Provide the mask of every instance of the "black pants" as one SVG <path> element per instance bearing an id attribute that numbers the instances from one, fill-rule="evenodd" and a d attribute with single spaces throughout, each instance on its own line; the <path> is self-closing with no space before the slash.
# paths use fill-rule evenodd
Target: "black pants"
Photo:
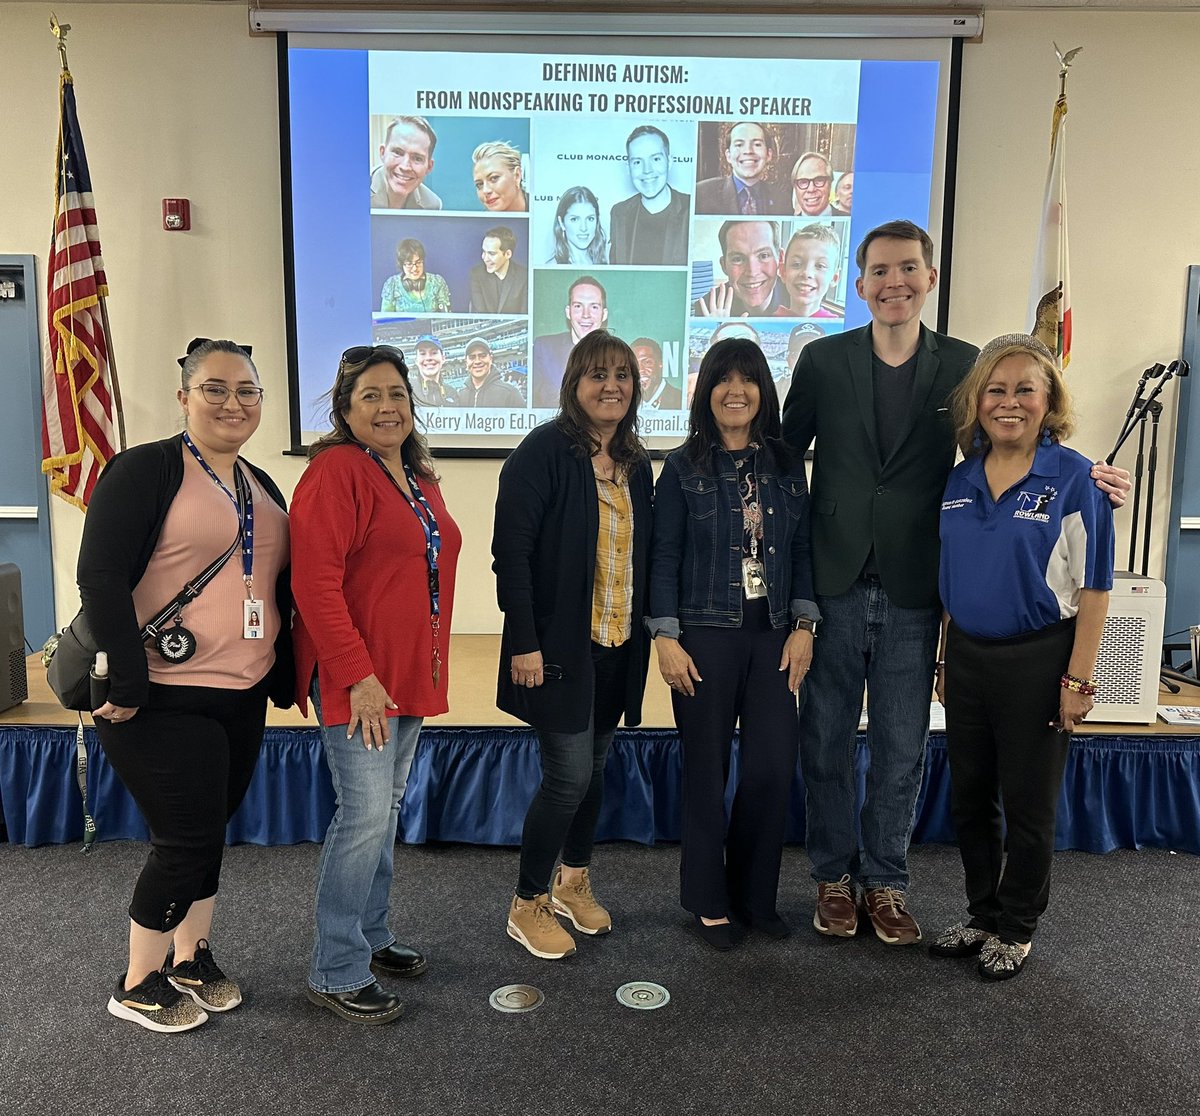
<path id="1" fill-rule="evenodd" d="M 561 850 L 563 865 L 586 868 L 590 863 L 597 823 L 603 799 L 604 770 L 608 752 L 624 705 L 629 643 L 610 649 L 593 643 L 594 696 L 587 729 L 578 733 L 538 731 L 543 778 L 524 819 L 517 895 L 526 900 L 548 891 L 555 864 Z"/>
<path id="2" fill-rule="evenodd" d="M 788 631 L 771 629 L 766 599 L 743 602 L 743 626 L 733 629 L 688 625 L 680 641 L 695 663 L 702 680 L 695 684 L 695 697 L 673 692 L 673 709 L 683 748 L 683 811 L 681 833 L 681 905 L 691 913 L 717 919 L 733 913 L 759 917 L 774 916 L 789 801 L 797 763 L 798 739 L 798 699 L 787 689 L 788 673 L 778 669 Z M 725 804 L 733 731 L 740 719 L 739 780 L 727 826 Z"/>
<path id="3" fill-rule="evenodd" d="M 972 638 L 951 624 L 946 649 L 946 721 L 952 789 L 952 813 L 964 868 L 970 925 L 996 934 L 1007 943 L 1028 943 L 1048 903 L 1057 806 L 1070 738 L 1049 725 L 1058 719 L 1061 677 L 1066 669 L 1074 642 L 1074 620 L 1009 640 L 989 641 Z M 1008 857 L 1004 860 L 1004 825 L 1007 829 Z"/>
<path id="4" fill-rule="evenodd" d="M 128 914 L 136 924 L 160 932 L 172 931 L 186 915 L 192 903 L 216 895 L 225 844 L 225 826 L 245 795 L 257 761 L 265 727 L 266 682 L 243 691 L 198 687 L 151 684 L 148 703 L 131 720 L 114 724 L 99 718 L 95 727 L 106 757 L 137 804 L 151 832 L 151 850 L 134 890 Z"/>

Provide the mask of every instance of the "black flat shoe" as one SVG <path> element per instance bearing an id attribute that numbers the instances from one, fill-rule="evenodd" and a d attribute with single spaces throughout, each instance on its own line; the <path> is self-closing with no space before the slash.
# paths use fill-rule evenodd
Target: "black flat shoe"
<path id="1" fill-rule="evenodd" d="M 733 948 L 735 943 L 734 928 L 731 923 L 722 923 L 714 925 L 708 925 L 703 922 L 700 916 L 694 915 L 693 920 L 689 925 L 692 931 L 704 942 L 711 947 L 719 951 L 727 951 Z"/>
<path id="2" fill-rule="evenodd" d="M 745 927 L 759 931 L 768 937 L 775 940 L 782 940 L 788 938 L 791 934 L 790 926 L 777 912 L 765 916 L 753 915 L 743 912 L 737 912 L 733 917 Z"/>
<path id="3" fill-rule="evenodd" d="M 376 974 L 407 977 L 415 976 L 424 972 L 427 966 L 426 959 L 419 951 L 399 943 L 395 943 L 373 953 L 370 966 Z"/>
<path id="4" fill-rule="evenodd" d="M 321 992 L 306 987 L 306 996 L 313 1003 L 324 1008 L 345 1019 L 369 1025 L 379 1025 L 391 1022 L 401 1014 L 403 1007 L 397 996 L 387 992 L 375 981 L 363 988 L 347 992 Z"/>

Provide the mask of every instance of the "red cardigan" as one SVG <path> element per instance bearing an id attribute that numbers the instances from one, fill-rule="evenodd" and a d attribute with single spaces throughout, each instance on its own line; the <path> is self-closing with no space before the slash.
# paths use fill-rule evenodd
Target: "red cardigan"
<path id="1" fill-rule="evenodd" d="M 392 716 L 431 716 L 447 711 L 450 636 L 456 567 L 463 537 L 446 509 L 438 484 L 423 479 L 418 482 L 438 521 L 442 542 L 440 559 L 441 673 L 435 690 L 431 672 L 432 640 L 424 534 L 408 504 L 379 465 L 357 446 L 346 444 L 325 450 L 308 465 L 295 490 L 291 514 L 292 585 L 297 613 L 294 622 L 297 703 L 306 713 L 309 686 L 316 667 L 321 693 L 323 723 L 330 726 L 349 723 L 349 687 L 374 673 L 399 709 L 387 711 Z"/>

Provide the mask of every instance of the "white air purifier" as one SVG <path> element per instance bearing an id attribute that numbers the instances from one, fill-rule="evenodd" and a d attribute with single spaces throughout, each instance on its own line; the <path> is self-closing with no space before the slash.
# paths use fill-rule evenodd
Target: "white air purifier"
<path id="1" fill-rule="evenodd" d="M 1159 692 L 1159 683 L 1167 589 L 1162 581 L 1119 570 L 1115 576 L 1095 670 L 1097 694 L 1088 722 L 1144 724 L 1155 724 Z"/>

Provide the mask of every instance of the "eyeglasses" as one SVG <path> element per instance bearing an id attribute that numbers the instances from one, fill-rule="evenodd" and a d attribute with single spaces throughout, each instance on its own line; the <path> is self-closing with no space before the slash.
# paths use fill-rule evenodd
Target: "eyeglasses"
<path id="1" fill-rule="evenodd" d="M 828 187 L 832 181 L 832 177 L 828 175 L 824 175 L 811 178 L 798 178 L 794 180 L 794 185 L 802 191 L 814 186 L 820 188 Z"/>
<path id="2" fill-rule="evenodd" d="M 256 407 L 261 403 L 264 396 L 264 390 L 260 387 L 241 386 L 236 389 L 231 389 L 224 384 L 212 382 L 207 382 L 191 386 L 184 390 L 200 390 L 206 401 L 217 405 L 224 404 L 228 399 L 231 393 L 236 395 L 238 403 L 245 407 Z"/>
<path id="3" fill-rule="evenodd" d="M 352 346 L 343 352 L 340 359 L 340 366 L 360 363 L 377 353 L 404 361 L 404 354 L 399 348 L 386 344 L 364 345 Z"/>

